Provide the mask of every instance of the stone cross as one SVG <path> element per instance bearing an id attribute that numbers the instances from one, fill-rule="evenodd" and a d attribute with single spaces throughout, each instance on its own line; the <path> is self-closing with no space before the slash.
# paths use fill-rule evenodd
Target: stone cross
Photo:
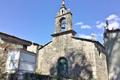
<path id="1" fill-rule="evenodd" d="M 62 6 L 65 6 L 65 0 L 62 0 Z"/>

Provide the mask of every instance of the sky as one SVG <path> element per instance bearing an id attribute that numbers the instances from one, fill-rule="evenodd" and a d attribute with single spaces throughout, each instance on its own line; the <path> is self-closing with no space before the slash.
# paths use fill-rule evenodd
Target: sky
<path id="1" fill-rule="evenodd" d="M 0 32 L 8 33 L 8 34 L 16 36 L 23 39 L 32 41 L 33 42 L 41 44 L 45 44 L 50 41 L 52 40 L 51 34 L 54 33 L 55 29 L 55 18 L 56 14 L 59 9 L 61 5 L 61 1 L 63 0 L 0 0 Z M 103 35 L 102 35 L 104 31 L 105 21 L 108 20 L 109 24 L 109 29 L 114 29 L 119 28 L 120 18 L 120 0 L 65 0 L 66 7 L 70 9 L 73 15 L 73 28 L 77 33 L 77 35 L 75 36 L 87 38 L 91 38 L 91 34 L 92 35 L 96 36 L 96 40 L 101 41 L 99 42 L 103 43 Z"/>

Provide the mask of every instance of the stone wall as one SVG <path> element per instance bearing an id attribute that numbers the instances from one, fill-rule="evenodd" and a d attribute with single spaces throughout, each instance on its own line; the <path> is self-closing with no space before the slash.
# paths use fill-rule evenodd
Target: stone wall
<path id="1" fill-rule="evenodd" d="M 120 30 L 116 31 L 118 30 L 115 30 L 111 31 L 113 30 L 106 32 L 105 35 L 106 35 L 104 39 L 106 41 L 104 43 L 106 48 L 107 56 L 108 67 L 109 73 L 109 79 L 111 80 L 115 79 L 113 80 L 119 80 L 120 78 Z"/>
<path id="2" fill-rule="evenodd" d="M 95 50 L 94 49 L 95 53 L 96 58 L 95 56 L 96 62 L 96 70 L 97 78 L 96 76 L 97 80 L 108 80 L 108 74 L 107 63 L 106 56 L 101 50 L 100 52 L 98 48 L 94 48 L 96 49 Z"/>

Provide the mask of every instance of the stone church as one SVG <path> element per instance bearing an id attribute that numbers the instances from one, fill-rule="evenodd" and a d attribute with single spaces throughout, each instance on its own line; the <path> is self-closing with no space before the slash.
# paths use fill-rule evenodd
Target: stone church
<path id="1" fill-rule="evenodd" d="M 46 44 L 42 45 L 26 40 L 4 33 L 0 32 L 0 80 L 120 80 L 120 29 L 113 29 L 111 30 L 107 27 L 109 26 L 108 22 L 106 22 L 106 26 L 104 32 L 104 43 L 103 45 L 93 37 L 90 39 L 76 37 L 77 33 L 73 30 L 72 21 L 72 12 L 66 7 L 65 2 L 66 1 L 62 0 L 62 4 L 55 18 L 55 32 L 50 36 L 52 36 L 52 40 Z M 33 75 L 33 76 L 28 79 L 24 78 L 25 73 L 32 73 Z M 40 76 L 40 79 L 37 77 L 33 74 L 36 74 Z M 14 76 L 10 76 L 11 74 L 15 74 Z M 49 78 L 51 79 L 45 79 L 47 78 L 45 77 Z"/>
<path id="2" fill-rule="evenodd" d="M 103 45 L 99 42 L 94 39 L 88 39 L 80 38 L 75 36 L 76 32 L 73 30 L 72 21 L 72 12 L 68 9 L 66 8 L 64 0 L 62 0 L 62 4 L 55 18 L 55 32 L 51 35 L 52 37 L 52 41 L 51 41 L 42 47 L 39 51 L 38 56 L 37 67 L 36 72 L 42 74 L 42 75 L 59 76 L 59 79 L 64 80 L 64 79 L 81 80 L 108 80 L 108 74 L 106 58 L 106 53 Z"/>

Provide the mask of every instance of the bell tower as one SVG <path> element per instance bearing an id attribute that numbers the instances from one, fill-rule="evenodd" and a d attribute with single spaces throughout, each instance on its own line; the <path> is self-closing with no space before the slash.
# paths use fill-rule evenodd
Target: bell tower
<path id="1" fill-rule="evenodd" d="M 52 37 L 65 34 L 72 33 L 73 36 L 74 34 L 75 36 L 76 32 L 72 30 L 72 14 L 69 8 L 68 10 L 65 5 L 65 0 L 62 0 L 62 4 L 58 12 L 57 13 L 56 17 L 55 18 L 55 28 L 56 26 L 55 33 L 51 35 L 54 36 Z"/>

